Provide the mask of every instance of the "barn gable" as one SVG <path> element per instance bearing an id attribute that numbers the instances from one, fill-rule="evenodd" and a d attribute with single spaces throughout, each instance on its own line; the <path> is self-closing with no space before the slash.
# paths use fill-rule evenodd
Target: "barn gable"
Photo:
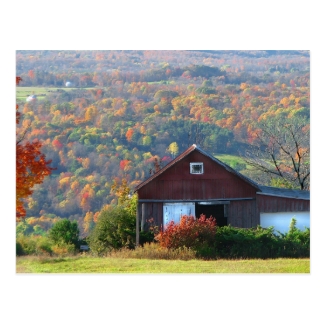
<path id="1" fill-rule="evenodd" d="M 261 189 L 257 184 L 214 157 L 210 155 L 197 146 L 193 145 L 159 171 L 137 186 L 135 190 L 138 194 L 140 200 L 194 200 L 234 198 L 242 198 L 255 196 L 256 191 Z"/>

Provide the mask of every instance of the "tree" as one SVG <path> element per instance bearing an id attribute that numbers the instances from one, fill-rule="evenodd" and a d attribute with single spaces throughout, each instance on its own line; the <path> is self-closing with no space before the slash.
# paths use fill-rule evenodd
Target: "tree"
<path id="1" fill-rule="evenodd" d="M 69 244 L 73 244 L 77 246 L 79 238 L 79 232 L 78 225 L 76 221 L 71 222 L 70 220 L 66 219 L 62 219 L 54 224 L 52 228 L 49 231 L 49 237 L 54 243 L 58 244 L 62 243 Z"/>
<path id="2" fill-rule="evenodd" d="M 25 141 L 25 136 L 28 130 L 28 126 L 21 134 L 16 134 L 16 219 L 18 220 L 26 215 L 26 211 L 23 205 L 23 200 L 33 193 L 32 187 L 36 184 L 41 184 L 44 178 L 52 173 L 51 172 L 55 169 L 50 167 L 51 160 L 46 160 L 45 155 L 41 151 L 42 144 L 37 139 L 32 142 Z M 18 105 L 16 105 L 16 124 L 19 125 L 21 115 L 18 111 Z M 21 80 L 21 77 L 16 77 L 16 84 L 18 85 Z"/>
<path id="3" fill-rule="evenodd" d="M 131 248 L 131 249 L 135 247 L 136 218 L 136 216 L 120 206 L 118 206 L 113 208 L 105 208 L 101 211 L 96 224 L 87 241 L 92 252 L 97 254 L 102 255 L 109 251 L 116 249 L 121 249 L 122 247 Z"/>
<path id="4" fill-rule="evenodd" d="M 309 140 L 310 134 L 310 127 L 307 119 L 294 119 L 283 121 L 279 119 L 267 124 L 263 123 L 257 135 L 257 144 L 251 146 L 246 152 L 245 160 L 247 164 L 254 167 L 258 171 L 262 172 L 267 177 L 268 181 L 272 185 L 281 186 L 291 188 L 297 188 L 303 190 L 309 190 L 310 186 L 310 144 Z"/>
<path id="5" fill-rule="evenodd" d="M 178 153 L 179 152 L 179 148 L 176 142 L 172 142 L 174 143 L 171 143 L 167 149 L 167 152 L 171 153 L 173 158 L 175 158 L 175 157 Z"/>

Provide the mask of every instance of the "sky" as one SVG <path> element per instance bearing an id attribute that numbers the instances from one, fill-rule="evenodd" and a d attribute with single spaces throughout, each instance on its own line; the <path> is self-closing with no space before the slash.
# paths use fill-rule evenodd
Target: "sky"
<path id="1" fill-rule="evenodd" d="M 206 1 L 131 1 L 105 2 L 96 0 L 89 2 L 71 2 L 59 0 L 53 2 L 32 1 L 13 1 L 0 5 L 1 19 L 2 48 L 0 52 L 2 113 L 0 121 L 3 149 L 1 163 L 2 178 L 1 195 L 3 205 L 1 246 L 4 261 L 1 265 L 0 319 L 12 319 L 1 323 L 45 324 L 82 324 L 87 324 L 103 320 L 109 323 L 141 323 L 145 321 L 161 324 L 166 323 L 166 319 L 185 324 L 221 320 L 231 324 L 272 324 L 276 322 L 296 325 L 310 323 L 310 318 L 317 316 L 319 325 L 324 318 L 318 293 L 324 294 L 323 232 L 325 219 L 321 211 L 323 198 L 322 184 L 324 179 L 322 168 L 323 129 L 324 59 L 323 40 L 324 22 L 321 2 L 291 1 Z M 311 62 L 311 229 L 312 236 L 311 275 L 305 275 L 162 275 L 15 275 L 15 99 L 15 50 L 65 50 L 134 50 L 138 49 L 155 50 L 209 49 L 214 50 L 310 50 Z"/>

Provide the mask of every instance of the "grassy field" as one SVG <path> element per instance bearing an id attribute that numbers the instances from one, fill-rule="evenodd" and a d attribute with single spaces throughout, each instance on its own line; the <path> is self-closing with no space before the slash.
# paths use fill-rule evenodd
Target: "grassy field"
<path id="1" fill-rule="evenodd" d="M 216 155 L 215 157 L 224 163 L 237 170 L 246 169 L 250 167 L 251 166 L 247 166 L 245 161 L 239 156 L 234 155 L 220 154 L 221 155 Z M 240 166 L 240 168 L 237 167 Z"/>
<path id="2" fill-rule="evenodd" d="M 55 92 L 59 90 L 70 91 L 78 88 L 55 87 L 52 88 L 48 87 L 16 87 L 16 101 L 26 101 L 26 98 L 30 95 L 36 95 L 38 99 L 42 99 L 43 98 L 48 94 L 52 92 Z M 85 89 L 93 89 L 91 88 L 82 88 Z"/>
<path id="3" fill-rule="evenodd" d="M 56 258 L 46 257 L 17 257 L 16 262 L 16 272 L 19 273 L 229 273 L 233 274 L 238 273 L 264 273 L 268 274 L 273 273 L 310 273 L 310 259 L 287 259 L 253 260 L 221 260 L 213 261 L 191 260 L 187 261 L 173 260 L 159 260 L 120 258 L 107 257 L 103 258 L 86 256 Z"/>

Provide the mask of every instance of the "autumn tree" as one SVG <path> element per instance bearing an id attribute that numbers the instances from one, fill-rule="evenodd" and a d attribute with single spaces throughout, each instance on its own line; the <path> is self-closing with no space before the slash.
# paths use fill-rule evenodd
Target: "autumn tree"
<path id="1" fill-rule="evenodd" d="M 279 187 L 295 188 L 303 190 L 309 190 L 310 186 L 310 126 L 307 119 L 299 119 L 284 120 L 277 119 L 277 120 L 260 125 L 260 128 L 256 135 L 257 139 L 257 143 L 248 149 L 244 158 L 247 164 L 248 164 L 264 174 L 268 180 L 269 184 Z"/>
<path id="2" fill-rule="evenodd" d="M 51 174 L 51 171 L 55 169 L 50 167 L 51 160 L 46 160 L 45 156 L 41 151 L 42 145 L 38 139 L 31 142 L 25 140 L 25 136 L 28 130 L 28 126 L 20 133 L 16 133 L 16 218 L 18 220 L 26 215 L 26 212 L 23 200 L 33 193 L 33 188 L 35 184 L 41 184 L 43 180 L 46 176 Z M 18 105 L 16 105 L 16 124 L 19 125 L 21 115 L 18 111 Z M 16 77 L 16 86 L 21 81 L 21 77 Z"/>
<path id="3" fill-rule="evenodd" d="M 175 142 L 174 142 L 170 144 L 167 149 L 167 152 L 171 153 L 173 158 L 175 158 L 179 151 L 179 148 L 177 143 Z"/>

